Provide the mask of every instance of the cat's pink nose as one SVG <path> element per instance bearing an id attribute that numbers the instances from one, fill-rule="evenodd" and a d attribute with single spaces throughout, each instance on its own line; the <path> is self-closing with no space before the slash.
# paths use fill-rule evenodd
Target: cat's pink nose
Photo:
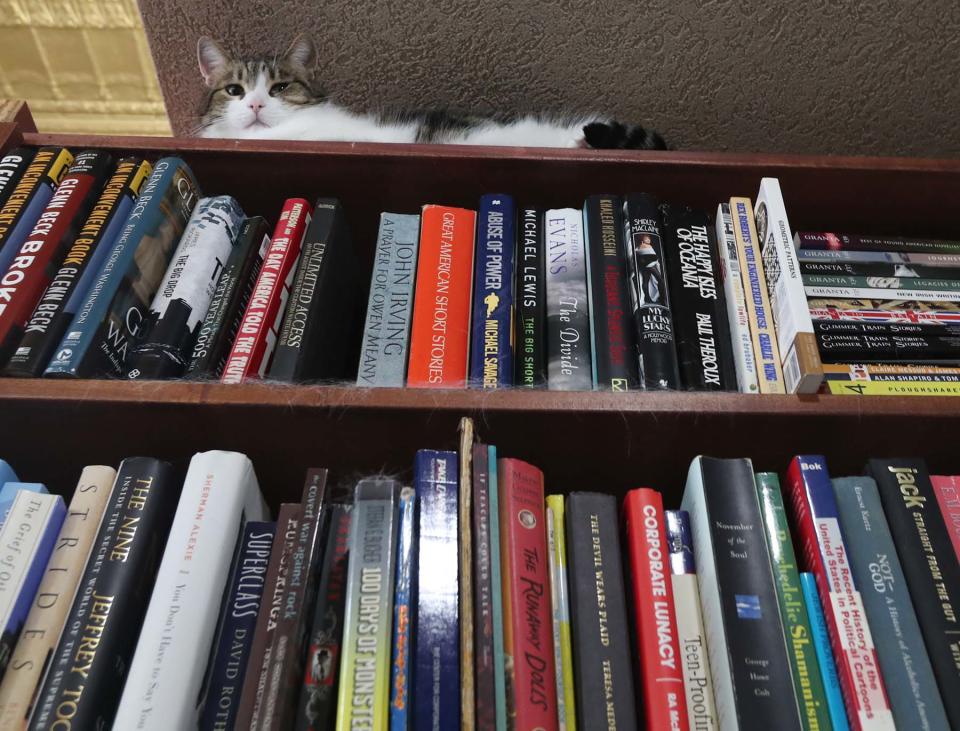
<path id="1" fill-rule="evenodd" d="M 253 101 L 249 103 L 249 108 L 256 113 L 260 111 L 264 106 L 263 102 L 257 101 Z"/>

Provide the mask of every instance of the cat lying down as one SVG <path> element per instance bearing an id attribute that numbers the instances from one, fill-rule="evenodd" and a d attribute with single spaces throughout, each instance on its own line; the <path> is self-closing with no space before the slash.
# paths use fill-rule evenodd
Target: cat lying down
<path id="1" fill-rule="evenodd" d="M 333 141 L 431 143 L 475 145 L 620 149 L 667 149 L 661 135 L 639 126 L 628 126 L 599 115 L 560 118 L 537 115 L 499 115 L 488 117 L 452 113 L 439 110 L 415 113 L 356 113 L 337 104 L 322 91 L 314 74 L 318 58 L 312 41 L 300 35 L 283 55 L 265 58 L 232 59 L 214 40 L 204 37 L 198 41 L 198 59 L 201 73 L 209 91 L 197 134 L 206 137 L 262 139 L 291 139 Z"/>

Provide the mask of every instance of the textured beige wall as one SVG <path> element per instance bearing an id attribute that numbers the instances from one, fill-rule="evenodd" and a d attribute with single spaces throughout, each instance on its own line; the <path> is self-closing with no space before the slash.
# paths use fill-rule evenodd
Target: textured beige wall
<path id="1" fill-rule="evenodd" d="M 960 0 L 598 0 L 352 0 L 286 0 L 254 1 L 139 0 L 174 129 L 183 134 L 194 124 L 202 92 L 194 51 L 196 36 L 207 32 L 241 53 L 282 50 L 297 31 L 312 32 L 321 49 L 321 68 L 330 93 L 348 103 L 413 106 L 446 105 L 475 110 L 600 110 L 654 127 L 680 149 L 960 156 Z"/>

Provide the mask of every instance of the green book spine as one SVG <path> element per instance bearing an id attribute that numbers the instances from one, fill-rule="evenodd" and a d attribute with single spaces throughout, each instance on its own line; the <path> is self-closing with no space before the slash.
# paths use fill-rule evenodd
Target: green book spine
<path id="1" fill-rule="evenodd" d="M 488 446 L 488 480 L 490 523 L 490 551 L 492 594 L 492 612 L 494 659 L 494 674 L 496 731 L 507 731 L 506 684 L 504 655 L 502 588 L 502 577 L 501 573 L 499 511 L 497 464 L 496 446 Z"/>
<path id="2" fill-rule="evenodd" d="M 778 478 L 775 473 L 757 473 L 756 479 L 765 533 L 767 540 L 795 690 L 803 726 L 806 731 L 814 731 L 832 728 L 826 696 L 816 655 L 810 621 L 805 603 Z"/>

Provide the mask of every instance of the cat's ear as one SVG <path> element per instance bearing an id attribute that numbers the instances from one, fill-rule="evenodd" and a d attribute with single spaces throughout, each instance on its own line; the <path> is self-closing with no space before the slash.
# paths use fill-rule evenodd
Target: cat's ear
<path id="1" fill-rule="evenodd" d="M 284 58 L 290 63 L 299 67 L 308 72 L 312 72 L 317 62 L 317 53 L 316 48 L 312 40 L 306 35 L 301 34 L 296 36 L 291 45 L 285 53 Z"/>
<path id="2" fill-rule="evenodd" d="M 204 36 L 199 38 L 197 48 L 198 64 L 206 86 L 213 86 L 226 69 L 229 62 L 229 58 L 220 46 L 211 38 Z"/>

